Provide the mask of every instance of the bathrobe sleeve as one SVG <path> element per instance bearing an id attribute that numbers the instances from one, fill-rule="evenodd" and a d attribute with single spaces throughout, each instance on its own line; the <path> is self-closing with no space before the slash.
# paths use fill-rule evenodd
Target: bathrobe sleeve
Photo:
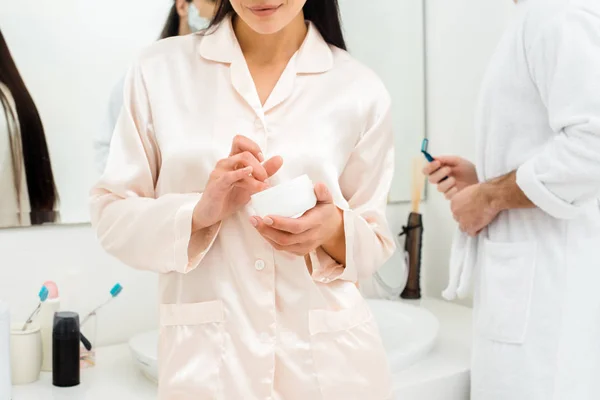
<path id="1" fill-rule="evenodd" d="M 136 65 L 129 71 L 124 90 L 124 107 L 117 122 L 104 174 L 91 191 L 91 220 L 101 244 L 107 252 L 134 268 L 164 273 L 173 272 L 187 273 L 197 267 L 217 236 L 221 224 L 209 227 L 192 235 L 192 213 L 202 195 L 198 193 L 170 194 L 156 197 L 155 189 L 160 167 L 160 151 L 154 136 L 151 108 L 144 80 L 141 66 Z"/>
<path id="2" fill-rule="evenodd" d="M 575 217 L 586 204 L 600 197 L 600 16 L 597 11 L 573 7 L 540 31 L 527 52 L 531 76 L 548 111 L 550 125 L 557 134 L 547 146 L 517 170 L 517 183 L 526 196 L 537 206 L 555 218 L 566 219 Z"/>
<path id="3" fill-rule="evenodd" d="M 390 98 L 386 91 L 383 92 L 368 110 L 366 129 L 352 152 L 339 181 L 342 194 L 347 201 L 347 206 L 338 204 L 343 211 L 346 246 L 346 266 L 340 265 L 321 248 L 311 253 L 310 257 L 313 271 L 313 279 L 325 283 L 339 279 L 354 282 L 371 277 L 391 256 L 395 250 L 395 243 L 388 226 L 386 216 L 387 202 L 394 171 L 394 147 Z"/>

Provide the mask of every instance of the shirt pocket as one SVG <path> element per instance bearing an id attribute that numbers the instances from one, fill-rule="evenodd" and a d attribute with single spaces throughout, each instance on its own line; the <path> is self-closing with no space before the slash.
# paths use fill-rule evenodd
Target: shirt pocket
<path id="1" fill-rule="evenodd" d="M 513 344 L 522 344 L 525 339 L 529 322 L 534 280 L 536 265 L 536 242 L 502 243 L 485 240 L 483 244 L 482 265 L 482 285 L 480 293 L 480 306 L 477 315 L 476 327 L 478 332 L 482 337 L 499 342 Z"/>
<path id="2" fill-rule="evenodd" d="M 311 337 L 311 346 L 314 365 L 323 400 L 362 400 L 366 399 L 375 400 L 384 400 L 391 399 L 391 380 L 388 361 L 384 350 L 378 328 L 367 304 L 363 302 L 354 308 L 339 311 L 309 310 L 309 329 Z"/>
<path id="3" fill-rule="evenodd" d="M 223 355 L 224 307 L 220 300 L 206 302 L 179 304 L 161 304 L 160 309 L 160 317 L 159 372 L 159 399 L 222 399 L 222 392 L 219 379 Z"/>

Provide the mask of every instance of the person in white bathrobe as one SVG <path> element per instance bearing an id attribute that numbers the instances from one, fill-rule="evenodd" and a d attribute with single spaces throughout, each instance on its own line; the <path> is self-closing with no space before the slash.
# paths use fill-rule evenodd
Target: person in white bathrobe
<path id="1" fill-rule="evenodd" d="M 474 279 L 474 335 L 472 369 L 472 400 L 600 400 L 600 12 L 600 0 L 518 0 L 516 18 L 499 44 L 483 83 L 477 123 L 478 155 L 475 165 L 458 157 L 440 157 L 425 168 L 425 173 L 451 201 L 451 210 L 461 230 L 476 239 Z"/>

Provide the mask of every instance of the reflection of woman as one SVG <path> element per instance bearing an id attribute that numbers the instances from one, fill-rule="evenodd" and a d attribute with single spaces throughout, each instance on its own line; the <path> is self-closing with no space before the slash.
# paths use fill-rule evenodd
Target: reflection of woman
<path id="1" fill-rule="evenodd" d="M 263 0 L 222 0 L 207 34 L 183 36 L 160 41 L 144 52 L 130 71 L 125 86 L 124 107 L 117 123 L 106 171 L 92 191 L 92 222 L 105 249 L 132 267 L 160 273 L 160 311 L 159 389 L 160 399 L 391 400 L 390 374 L 378 329 L 369 308 L 354 283 L 373 274 L 393 252 L 394 245 L 385 216 L 387 195 L 391 184 L 394 154 L 389 94 L 375 74 L 346 53 L 336 0 L 290 0 L 267 6 Z M 317 205 L 298 219 L 270 216 L 263 219 L 249 215 L 247 204 L 251 195 L 268 187 L 267 178 L 271 184 L 308 174 L 316 184 Z"/>
<path id="2" fill-rule="evenodd" d="M 58 214 L 56 208 L 58 198 L 56 190 L 43 126 L 36 107 L 16 67 L 3 36 L 0 30 L 0 101 L 2 105 L 0 109 L 0 227 L 34 225 L 57 221 Z"/>
<path id="3" fill-rule="evenodd" d="M 215 9 L 216 0 L 175 0 L 167 18 L 166 22 L 161 33 L 160 39 L 193 33 L 205 29 L 209 25 Z M 114 89 L 111 95 L 110 102 L 108 125 L 102 132 L 102 136 L 97 139 L 95 143 L 96 155 L 96 161 L 99 172 L 103 172 L 105 167 L 110 145 L 110 141 L 123 103 L 123 89 L 124 79 L 121 79 Z"/>

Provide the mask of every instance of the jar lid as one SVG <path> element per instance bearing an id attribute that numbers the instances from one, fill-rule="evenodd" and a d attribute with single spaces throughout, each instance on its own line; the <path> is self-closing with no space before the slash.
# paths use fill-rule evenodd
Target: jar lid
<path id="1" fill-rule="evenodd" d="M 74 312 L 63 311 L 61 312 L 56 312 L 54 316 L 53 332 L 53 336 L 59 338 L 67 339 L 72 338 L 79 338 L 80 333 L 79 320 L 79 315 Z"/>

